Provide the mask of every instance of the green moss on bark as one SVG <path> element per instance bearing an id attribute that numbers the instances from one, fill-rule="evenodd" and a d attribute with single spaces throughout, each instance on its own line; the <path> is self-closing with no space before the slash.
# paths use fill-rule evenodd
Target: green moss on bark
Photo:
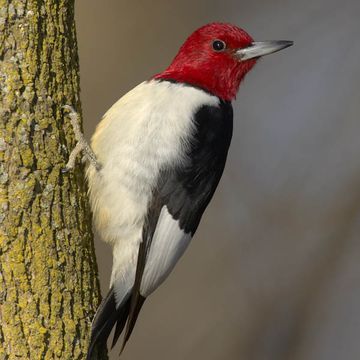
<path id="1" fill-rule="evenodd" d="M 79 74 L 74 16 L 74 3 L 69 0 L 0 0 L 0 326 L 0 359 L 82 359 L 86 353 L 90 334 L 90 323 L 100 298 L 89 208 L 81 165 L 74 173 L 65 175 L 61 173 L 70 151 L 75 146 L 71 124 L 62 111 L 62 105 L 70 104 L 80 111 L 79 92 Z M 107 357 L 103 353 L 99 359 Z"/>

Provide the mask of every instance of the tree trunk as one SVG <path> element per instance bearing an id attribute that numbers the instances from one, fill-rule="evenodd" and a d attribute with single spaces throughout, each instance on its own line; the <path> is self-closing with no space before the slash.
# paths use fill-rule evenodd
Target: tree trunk
<path id="1" fill-rule="evenodd" d="M 89 208 L 81 164 L 73 172 L 63 175 L 61 171 L 75 143 L 71 124 L 63 110 L 62 105 L 72 105 L 80 112 L 79 91 L 79 71 L 74 16 L 74 0 L 0 0 L 0 242 L 0 359 L 81 359 L 85 356 L 89 340 L 91 319 L 99 302 L 100 295 Z M 107 354 L 100 354 L 99 359 L 105 359 Z"/>

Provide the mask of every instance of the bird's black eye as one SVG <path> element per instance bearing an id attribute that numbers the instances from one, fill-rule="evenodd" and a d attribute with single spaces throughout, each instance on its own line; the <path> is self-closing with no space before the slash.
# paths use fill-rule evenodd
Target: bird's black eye
<path id="1" fill-rule="evenodd" d="M 226 48 L 226 44 L 223 41 L 219 40 L 214 40 L 212 44 L 213 49 L 216 51 L 221 51 L 225 49 Z"/>

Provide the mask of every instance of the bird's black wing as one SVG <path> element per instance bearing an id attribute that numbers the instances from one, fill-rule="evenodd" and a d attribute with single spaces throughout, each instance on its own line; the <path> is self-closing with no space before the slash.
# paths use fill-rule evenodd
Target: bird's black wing
<path id="1" fill-rule="evenodd" d="M 231 103 L 222 101 L 219 106 L 204 106 L 199 109 L 194 118 L 196 130 L 188 150 L 186 163 L 172 168 L 163 169 L 153 194 L 152 202 L 148 212 L 143 234 L 143 240 L 140 246 L 138 258 L 135 282 L 132 292 L 130 311 L 124 338 L 123 348 L 131 334 L 141 307 L 145 299 L 141 291 L 144 271 L 156 229 L 160 228 L 161 211 L 165 208 L 182 232 L 191 236 L 195 233 L 203 213 L 215 191 L 223 172 L 232 135 L 233 115 Z M 115 343 L 119 335 L 119 331 L 114 339 Z"/>
<path id="2" fill-rule="evenodd" d="M 230 102 L 221 102 L 219 107 L 209 106 L 204 106 L 196 113 L 195 118 L 196 130 L 194 138 L 188 153 L 189 162 L 184 166 L 179 166 L 171 171 L 170 170 L 168 176 L 165 169 L 165 181 L 160 187 L 158 196 L 162 199 L 160 202 L 168 208 L 169 212 L 175 220 L 178 220 L 180 228 L 187 233 L 194 234 L 197 228 L 204 211 L 211 199 L 216 189 L 223 172 L 232 135 L 232 107 Z"/>

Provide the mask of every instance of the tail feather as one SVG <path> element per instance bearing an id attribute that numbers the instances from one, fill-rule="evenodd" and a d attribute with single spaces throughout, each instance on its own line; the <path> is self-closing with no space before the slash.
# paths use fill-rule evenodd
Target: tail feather
<path id="1" fill-rule="evenodd" d="M 139 313 L 144 302 L 146 298 L 141 295 L 140 292 L 141 282 L 145 267 L 147 254 L 149 245 L 148 241 L 142 241 L 140 244 L 139 249 L 135 277 L 134 285 L 132 289 L 132 294 L 130 300 L 130 304 L 127 324 L 126 326 L 125 333 L 121 349 L 120 354 L 122 353 L 135 325 Z"/>
<path id="2" fill-rule="evenodd" d="M 120 353 L 121 354 L 132 332 L 138 316 L 145 299 L 140 293 L 140 289 L 141 281 L 144 270 L 148 244 L 144 240 L 140 244 L 137 262 L 134 285 L 124 298 L 119 306 L 116 306 L 115 296 L 113 286 L 106 297 L 102 302 L 93 320 L 91 340 L 87 358 L 87 360 L 90 360 L 95 346 L 99 344 L 105 344 L 113 327 L 116 325 L 115 331 L 112 343 L 112 348 L 115 345 L 126 324 L 126 326 L 124 338 Z"/>
<path id="3" fill-rule="evenodd" d="M 130 309 L 130 298 L 123 307 L 124 315 L 119 317 L 119 318 L 117 321 L 115 330 L 111 347 L 111 349 L 114 347 L 124 328 L 127 320 Z"/>
<path id="4" fill-rule="evenodd" d="M 115 323 L 118 323 L 116 328 L 119 333 L 118 333 L 117 337 L 119 337 L 125 324 L 129 314 L 131 297 L 129 293 L 118 307 L 116 304 L 113 287 L 109 292 L 100 305 L 97 311 L 93 320 L 92 327 L 90 344 L 87 356 L 87 360 L 91 359 L 93 352 L 96 346 L 101 345 L 106 346 L 106 342 Z M 120 326 L 123 322 L 122 329 Z"/>
<path id="5" fill-rule="evenodd" d="M 122 353 L 124 349 L 126 344 L 130 337 L 135 325 L 139 313 L 146 298 L 144 297 L 139 294 L 136 300 L 136 303 L 132 303 L 130 309 L 129 315 L 124 337 L 123 342 L 121 349 L 120 354 Z M 115 336 L 114 339 L 115 341 Z"/>

